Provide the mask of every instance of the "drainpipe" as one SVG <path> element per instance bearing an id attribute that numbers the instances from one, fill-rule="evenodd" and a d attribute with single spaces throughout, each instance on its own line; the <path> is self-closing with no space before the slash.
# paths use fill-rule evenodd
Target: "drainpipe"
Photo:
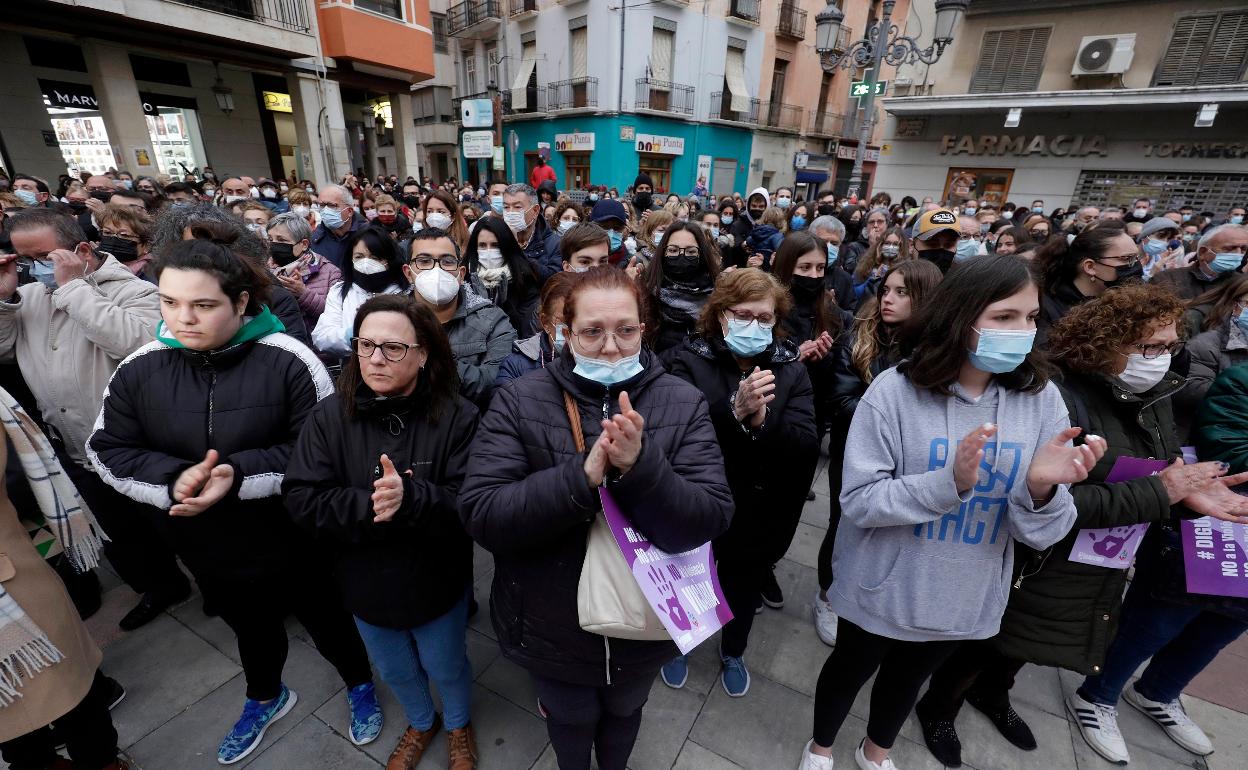
<path id="1" fill-rule="evenodd" d="M 621 14 L 620 27 L 620 48 L 617 99 L 617 115 L 622 114 L 622 101 L 624 84 L 625 28 L 627 4 L 627 0 L 621 0 L 620 9 Z"/>

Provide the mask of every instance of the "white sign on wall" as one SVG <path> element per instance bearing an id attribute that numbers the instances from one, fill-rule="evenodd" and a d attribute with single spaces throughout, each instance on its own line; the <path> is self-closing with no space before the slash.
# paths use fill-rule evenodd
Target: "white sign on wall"
<path id="1" fill-rule="evenodd" d="M 709 184 L 711 173 L 712 161 L 712 157 L 708 155 L 699 155 L 697 161 L 697 178 L 705 178 Z"/>
<path id="2" fill-rule="evenodd" d="M 470 159 L 491 158 L 493 154 L 493 131 L 464 131 L 462 137 L 463 156 Z"/>
<path id="3" fill-rule="evenodd" d="M 569 152 L 592 151 L 595 149 L 595 133 L 585 133 L 555 134 L 555 149 L 561 152 Z"/>
<path id="4" fill-rule="evenodd" d="M 683 155 L 684 151 L 685 141 L 684 137 L 667 136 L 644 134 L 636 134 L 636 152 L 669 155 Z"/>

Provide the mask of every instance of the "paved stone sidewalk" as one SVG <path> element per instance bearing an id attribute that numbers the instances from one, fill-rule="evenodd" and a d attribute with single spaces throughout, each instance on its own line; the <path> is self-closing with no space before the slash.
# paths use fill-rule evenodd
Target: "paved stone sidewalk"
<path id="1" fill-rule="evenodd" d="M 793 769 L 810 734 L 815 683 L 829 650 L 815 636 L 809 615 L 816 584 L 815 559 L 827 522 L 827 496 L 822 494 L 807 506 L 794 543 L 777 570 L 787 601 L 783 611 L 766 610 L 756 621 L 746 659 L 754 680 L 746 698 L 729 699 L 719 685 L 715 643 L 706 643 L 692 655 L 690 680 L 684 690 L 674 691 L 657 681 L 646 709 L 640 738 L 630 766 L 634 770 Z M 105 646 L 105 671 L 125 684 L 129 696 L 113 713 L 122 743 L 143 770 L 206 770 L 216 768 L 216 745 L 241 708 L 244 684 L 232 635 L 222 621 L 204 617 L 198 596 L 135 633 L 122 635 L 115 623 L 136 597 L 112 578 L 104 609 L 88 625 Z M 405 726 L 398 704 L 380 684 L 387 723 L 378 742 L 357 748 L 346 737 L 346 702 L 342 684 L 331 667 L 318 656 L 301 628 L 291 621 L 292 645 L 284 679 L 300 696 L 295 710 L 271 728 L 260 750 L 237 767 L 273 769 L 363 770 L 381 768 Z M 472 622 L 467 645 L 476 680 L 474 713 L 483 770 L 555 770 L 556 766 L 526 673 L 500 656 L 486 612 L 491 574 L 489 554 L 477 549 L 475 594 L 483 609 Z M 979 713 L 966 708 L 959 721 L 966 764 L 972 770 L 1104 770 L 1113 767 L 1095 755 L 1064 716 L 1061 698 L 1078 684 L 1077 675 L 1027 666 L 1013 694 L 1016 707 L 1036 732 L 1040 746 L 1035 752 L 1021 753 L 1005 742 Z M 1208 731 L 1218 750 L 1207 762 L 1188 754 L 1132 708 L 1125 708 L 1121 720 L 1135 769 L 1243 770 L 1248 767 L 1248 718 L 1236 711 L 1188 696 L 1188 711 Z M 893 754 L 900 770 L 927 770 L 940 767 L 922 745 L 918 724 L 911 717 Z M 853 768 L 852 748 L 864 732 L 869 692 L 864 688 L 837 745 L 836 766 L 841 770 Z M 420 768 L 446 767 L 446 739 L 439 736 Z M 827 491 L 822 469 L 815 489 Z"/>

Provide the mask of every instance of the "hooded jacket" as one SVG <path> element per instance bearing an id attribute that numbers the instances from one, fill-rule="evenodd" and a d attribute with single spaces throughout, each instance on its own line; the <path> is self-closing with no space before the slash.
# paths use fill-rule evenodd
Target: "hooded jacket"
<path id="1" fill-rule="evenodd" d="M 643 372 L 609 388 L 576 375 L 571 354 L 567 349 L 554 364 L 515 380 L 498 391 L 476 434 L 468 464 L 469 472 L 460 496 L 461 514 L 471 537 L 495 555 L 490 613 L 504 656 L 537 675 L 577 684 L 597 686 L 653 675 L 679 652 L 672 642 L 611 639 L 581 630 L 577 610 L 577 591 L 590 525 L 600 509 L 599 497 L 585 479 L 583 453 L 577 452 L 563 398 L 565 390 L 575 396 L 587 448 L 598 439 L 604 413 L 617 414 L 619 393 L 626 390 L 633 406 L 645 419 L 641 452 L 633 468 L 609 484 L 612 495 L 640 532 L 666 552 L 679 552 L 710 541 L 728 529 L 733 503 L 725 477 L 723 461 L 703 395 L 683 380 L 666 374 L 655 357 L 642 350 Z"/>
<path id="2" fill-rule="evenodd" d="M 557 357 L 544 331 L 540 331 L 529 337 L 516 341 L 513 345 L 513 351 L 500 364 L 494 387 L 499 388 L 531 371 L 542 368 L 553 362 Z"/>
<path id="3" fill-rule="evenodd" d="M 234 468 L 234 485 L 226 497 L 197 516 L 166 518 L 180 556 L 195 575 L 231 580 L 270 579 L 282 575 L 294 559 L 304 556 L 306 542 L 285 513 L 279 495 L 292 447 L 306 417 L 319 400 L 330 395 L 333 386 L 324 367 L 310 349 L 281 332 L 282 325 L 268 309 L 248 320 L 231 341 L 212 352 L 185 349 L 161 324 L 156 339 L 136 351 L 118 366 L 104 394 L 102 407 L 86 446 L 90 462 L 103 481 L 130 498 L 166 513 L 173 504 L 172 486 L 183 471 L 203 460 L 209 449 L 217 450 L 220 460 Z"/>
<path id="4" fill-rule="evenodd" d="M 337 393 L 313 408 L 294 447 L 282 486 L 287 512 L 304 529 L 329 545 L 337 560 L 334 569 L 346 609 L 369 624 L 396 629 L 411 629 L 442 616 L 463 598 L 472 578 L 472 544 L 459 519 L 459 492 L 468 464 L 468 451 L 477 423 L 477 409 L 458 395 L 433 419 L 428 412 L 428 385 L 423 380 L 409 397 L 379 398 L 363 384 L 355 396 L 356 416 L 349 418 Z M 371 497 L 384 452 L 403 478 L 403 502 L 391 521 L 375 523 Z"/>
<path id="5" fill-rule="evenodd" d="M 833 556 L 834 581 L 827 596 L 836 614 L 872 633 L 904 641 L 985 639 L 997 634 L 1012 578 L 1015 541 L 1043 550 L 1062 539 L 1075 521 L 1075 507 L 1068 486 L 1058 484 L 1050 501 L 1036 508 L 1027 487 L 1026 476 L 1034 450 L 1069 425 L 1066 408 L 1055 384 L 1050 383 L 1038 395 L 1007 390 L 993 380 L 979 399 L 969 398 L 955 382 L 951 396 L 916 387 L 895 368 L 880 373 L 860 399 L 849 430 L 843 467 L 841 512 Z M 996 424 L 1000 431 L 986 446 L 978 482 L 965 496 L 958 496 L 952 461 L 958 440 L 987 421 Z"/>
<path id="6" fill-rule="evenodd" d="M 298 269 L 304 283 L 304 291 L 296 297 L 307 330 L 314 330 L 320 317 L 325 310 L 331 285 L 341 281 L 341 271 L 327 260 L 309 250 L 306 260 L 301 257 Z"/>
<path id="7" fill-rule="evenodd" d="M 488 408 L 499 366 L 509 353 L 517 336 L 503 310 L 461 286 L 456 310 L 452 318 L 443 324 L 455 359 L 460 382 L 460 393 L 482 409 Z"/>
<path id="8" fill-rule="evenodd" d="M 667 370 L 697 387 L 707 399 L 711 420 L 724 457 L 725 474 L 732 492 L 735 511 L 730 529 L 714 542 L 715 558 L 768 566 L 781 559 L 792 541 L 819 458 L 812 386 L 804 364 L 799 360 L 796 346 L 783 338 L 754 358 L 751 364 L 776 375 L 774 399 L 768 406 L 768 413 L 761 427 L 751 428 L 736 419 L 732 411 L 732 399 L 746 374 L 722 340 L 698 336 L 690 339 L 672 356 Z"/>
<path id="9" fill-rule="evenodd" d="M 52 432 L 62 440 L 71 458 L 86 465 L 85 444 L 110 378 L 121 361 L 151 340 L 160 317 L 157 287 L 135 276 L 125 265 L 109 255 L 95 272 L 52 290 L 38 282 L 19 287 L 12 302 L 0 302 L 0 360 L 16 361 L 37 400 L 39 409 Z"/>

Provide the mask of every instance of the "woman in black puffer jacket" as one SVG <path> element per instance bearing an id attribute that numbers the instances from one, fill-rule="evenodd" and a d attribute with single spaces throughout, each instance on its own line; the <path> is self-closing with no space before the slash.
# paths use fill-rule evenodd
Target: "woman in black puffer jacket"
<path id="1" fill-rule="evenodd" d="M 717 538 L 728 526 L 733 507 L 721 456 L 704 397 L 694 387 L 668 374 L 641 342 L 644 298 L 636 284 L 617 268 L 598 268 L 580 275 L 564 305 L 564 319 L 570 333 L 563 354 L 553 363 L 498 389 L 475 438 L 461 495 L 461 513 L 470 535 L 496 556 L 490 612 L 504 655 L 529 671 L 548 716 L 547 726 L 561 769 L 588 768 L 592 747 L 602 770 L 624 770 L 640 725 L 641 711 L 660 666 L 678 653 L 672 642 L 611 639 L 580 629 L 577 592 L 590 526 L 601 509 L 597 487 L 605 482 L 619 506 L 651 543 L 670 554 L 690 549 Z M 563 393 L 572 395 L 581 421 L 587 453 L 577 452 Z"/>
<path id="2" fill-rule="evenodd" d="M 153 342 L 135 352 L 117 368 L 105 393 L 102 411 L 86 447 L 92 463 L 104 481 L 134 500 L 166 511 L 177 550 L 205 595 L 236 635 L 247 686 L 243 715 L 219 747 L 218 760 L 235 763 L 255 750 L 270 722 L 288 713 L 298 697 L 280 681 L 287 652 L 286 614 L 292 611 L 312 636 L 319 652 L 336 667 L 349 689 L 353 739 L 366 743 L 380 733 L 381 720 L 366 652 L 359 635 L 311 543 L 289 520 L 278 494 L 291 450 L 308 413 L 333 389 L 326 370 L 310 349 L 282 333 L 282 323 L 262 304 L 269 281 L 257 268 L 222 244 L 231 234 L 207 224 L 192 227 L 195 240 L 175 242 L 157 260 L 153 271 L 160 285 L 163 318 Z"/>
<path id="3" fill-rule="evenodd" d="M 731 528 L 713 543 L 722 589 L 734 617 L 723 629 L 720 651 L 722 665 L 721 684 L 730 697 L 742 697 L 749 688 L 750 676 L 742 660 L 762 590 L 772 580 L 771 567 L 786 553 L 795 532 L 819 458 L 812 385 L 796 345 L 772 332 L 790 310 L 791 298 L 775 277 L 754 268 L 744 268 L 721 277 L 700 318 L 699 335 L 687 341 L 671 360 L 670 372 L 692 383 L 706 396 L 736 507 Z M 681 655 L 663 668 L 663 680 L 671 687 L 682 688 L 688 675 L 687 662 Z"/>

